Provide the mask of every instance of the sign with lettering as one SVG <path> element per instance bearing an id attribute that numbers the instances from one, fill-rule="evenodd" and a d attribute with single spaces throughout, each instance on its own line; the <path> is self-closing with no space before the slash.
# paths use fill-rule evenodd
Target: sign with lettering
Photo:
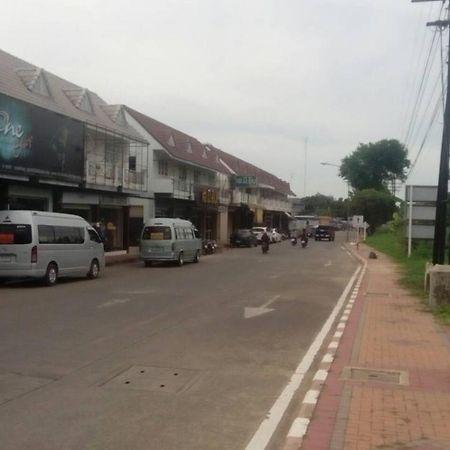
<path id="1" fill-rule="evenodd" d="M 257 177 L 252 175 L 236 175 L 234 178 L 236 188 L 237 187 L 257 187 Z"/>
<path id="2" fill-rule="evenodd" d="M 201 199 L 202 203 L 209 204 L 217 204 L 218 202 L 218 197 L 217 192 L 211 189 L 209 189 L 207 190 L 202 192 L 201 195 Z"/>
<path id="3" fill-rule="evenodd" d="M 63 179 L 77 182 L 81 181 L 83 172 L 83 124 L 72 119 L 0 94 L 0 170 L 12 173 Z"/>

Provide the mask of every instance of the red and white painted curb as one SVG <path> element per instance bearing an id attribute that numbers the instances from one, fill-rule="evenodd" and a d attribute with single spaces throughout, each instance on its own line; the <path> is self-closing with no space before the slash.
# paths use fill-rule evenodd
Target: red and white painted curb
<path id="1" fill-rule="evenodd" d="M 343 335 L 348 320 L 359 291 L 362 281 L 366 271 L 367 263 L 364 261 L 362 269 L 354 286 L 351 294 L 343 310 L 338 323 L 337 322 L 336 330 L 321 361 L 319 368 L 315 374 L 310 388 L 305 395 L 300 408 L 298 417 L 294 421 L 291 426 L 286 439 L 284 450 L 300 449 L 301 447 L 316 405 L 332 364 L 335 358 L 336 351 L 339 345 L 340 340 Z"/>

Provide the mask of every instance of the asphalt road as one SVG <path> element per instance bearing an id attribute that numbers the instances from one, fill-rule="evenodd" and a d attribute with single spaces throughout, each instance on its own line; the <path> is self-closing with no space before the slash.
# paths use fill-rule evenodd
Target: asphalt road
<path id="1" fill-rule="evenodd" d="M 2 450 L 107 449 L 244 449 L 284 387 L 330 313 L 357 266 L 357 262 L 342 248 L 343 234 L 339 233 L 335 242 L 311 242 L 307 248 L 292 247 L 288 241 L 271 245 L 269 254 L 263 256 L 259 248 L 226 250 L 222 253 L 202 258 L 199 264 L 187 264 L 183 267 L 161 266 L 145 268 L 140 262 L 108 267 L 100 279 L 63 281 L 51 288 L 30 284 L 0 285 L 0 445 Z"/>

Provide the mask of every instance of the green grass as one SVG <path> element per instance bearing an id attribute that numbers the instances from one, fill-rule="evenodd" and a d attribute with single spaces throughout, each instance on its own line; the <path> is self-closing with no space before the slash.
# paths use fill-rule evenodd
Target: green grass
<path id="1" fill-rule="evenodd" d="M 367 238 L 366 243 L 375 249 L 393 258 L 399 265 L 402 274 L 400 280 L 401 284 L 413 294 L 422 300 L 425 300 L 427 295 L 424 291 L 424 284 L 425 266 L 426 262 L 432 260 L 432 250 L 430 245 L 423 243 L 414 248 L 410 257 L 408 259 L 406 246 L 402 241 L 402 239 L 397 236 L 395 232 L 387 228 L 383 228 Z M 433 314 L 445 324 L 450 325 L 450 306 L 441 306 L 433 311 Z"/>
<path id="2" fill-rule="evenodd" d="M 385 229 L 381 229 L 373 235 L 368 237 L 366 243 L 375 249 L 393 258 L 399 264 L 402 275 L 400 279 L 401 284 L 409 290 L 415 295 L 421 298 L 425 298 L 424 289 L 424 280 L 425 266 L 426 262 L 431 260 L 431 249 L 424 245 L 422 245 L 412 251 L 412 255 L 408 259 L 406 247 L 393 231 Z"/>

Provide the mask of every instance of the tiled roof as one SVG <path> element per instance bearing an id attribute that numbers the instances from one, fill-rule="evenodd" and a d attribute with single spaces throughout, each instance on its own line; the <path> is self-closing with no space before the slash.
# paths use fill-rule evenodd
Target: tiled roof
<path id="1" fill-rule="evenodd" d="M 219 149 L 214 149 L 219 152 L 220 157 L 226 164 L 229 167 L 238 175 L 249 175 L 256 176 L 260 186 L 261 184 L 272 187 L 276 191 L 286 195 L 295 195 L 291 190 L 288 182 L 286 182 L 272 174 L 230 154 Z"/>
<path id="2" fill-rule="evenodd" d="M 96 94 L 16 57 L 0 49 L 0 93 L 34 105 L 72 118 L 94 126 L 98 126 L 132 138 L 142 140 L 139 134 L 131 127 L 126 124 L 115 123 L 103 108 L 109 105 Z M 92 107 L 92 114 L 77 107 L 87 97 Z M 41 90 L 33 89 L 40 82 Z M 49 96 L 45 95 L 48 91 Z"/>
<path id="3" fill-rule="evenodd" d="M 220 163 L 218 151 L 203 144 L 195 138 L 173 128 L 130 108 L 125 106 L 126 111 L 155 139 L 158 141 L 162 148 L 166 150 L 170 155 L 176 159 L 184 161 L 209 169 L 223 173 L 230 174 L 228 170 Z"/>

